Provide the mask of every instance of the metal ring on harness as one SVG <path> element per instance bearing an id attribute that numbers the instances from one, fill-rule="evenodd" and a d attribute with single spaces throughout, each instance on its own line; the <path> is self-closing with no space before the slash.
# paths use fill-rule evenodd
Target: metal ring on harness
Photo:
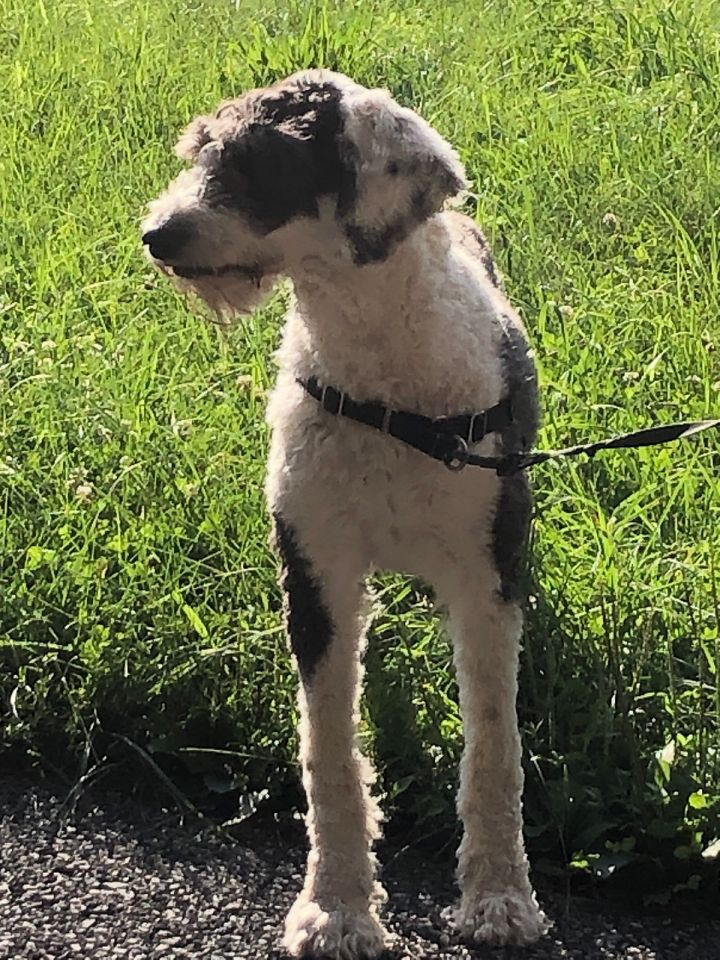
<path id="1" fill-rule="evenodd" d="M 454 449 L 445 455 L 443 462 L 448 469 L 454 472 L 459 472 L 467 466 L 469 451 L 468 445 L 464 438 L 456 434 L 453 438 L 456 444 Z"/>

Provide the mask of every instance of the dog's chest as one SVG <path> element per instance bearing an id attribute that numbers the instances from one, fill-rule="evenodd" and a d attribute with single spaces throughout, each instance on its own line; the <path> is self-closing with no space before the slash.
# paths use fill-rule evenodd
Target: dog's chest
<path id="1" fill-rule="evenodd" d="M 395 460 L 391 469 L 379 467 L 376 461 L 386 459 L 381 454 L 372 466 L 359 474 L 354 512 L 375 565 L 380 568 L 400 570 L 428 577 L 427 564 L 437 565 L 437 556 L 445 553 L 450 563 L 461 541 L 472 539 L 480 543 L 486 541 L 492 528 L 498 491 L 498 480 L 492 472 L 478 470 L 453 473 L 440 464 L 412 451 L 394 450 L 397 442 L 388 437 L 378 437 L 379 442 L 394 446 L 386 453 Z"/>

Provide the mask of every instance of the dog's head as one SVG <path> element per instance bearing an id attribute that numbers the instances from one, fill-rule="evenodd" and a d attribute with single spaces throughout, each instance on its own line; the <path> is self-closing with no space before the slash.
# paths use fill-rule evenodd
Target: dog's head
<path id="1" fill-rule="evenodd" d="M 245 312 L 256 307 L 278 279 L 302 254 L 304 243 L 322 236 L 328 248 L 323 253 L 361 266 L 386 259 L 415 227 L 441 209 L 446 198 L 457 193 L 465 183 L 461 162 L 447 143 L 418 115 L 399 106 L 385 90 L 367 90 L 343 76 L 326 71 L 306 71 L 266 89 L 257 90 L 221 105 L 215 114 L 196 118 L 181 136 L 176 153 L 192 163 L 151 206 L 143 227 L 143 240 L 153 261 L 181 285 L 193 289 L 218 312 Z"/>

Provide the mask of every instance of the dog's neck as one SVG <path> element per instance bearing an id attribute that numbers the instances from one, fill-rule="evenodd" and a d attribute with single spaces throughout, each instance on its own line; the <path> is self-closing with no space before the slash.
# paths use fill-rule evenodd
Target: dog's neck
<path id="1" fill-rule="evenodd" d="M 439 329 L 437 304 L 444 296 L 446 265 L 450 243 L 442 218 L 436 217 L 420 226 L 383 262 L 359 267 L 339 255 L 326 256 L 312 249 L 298 260 L 290 271 L 298 305 L 285 338 L 294 345 L 292 350 L 282 351 L 283 362 L 296 362 L 314 368 L 295 372 L 305 375 L 314 373 L 361 397 L 388 389 L 395 401 L 408 390 L 408 378 L 421 376 L 424 371 L 416 368 L 440 353 L 437 337 L 446 337 L 449 331 Z M 295 348 L 300 342 L 303 348 L 301 358 Z"/>

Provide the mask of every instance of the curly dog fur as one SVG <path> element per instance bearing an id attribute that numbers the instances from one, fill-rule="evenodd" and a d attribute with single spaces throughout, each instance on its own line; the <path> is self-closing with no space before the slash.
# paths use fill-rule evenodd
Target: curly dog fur
<path id="1" fill-rule="evenodd" d="M 502 479 L 485 470 L 452 471 L 380 431 L 327 413 L 297 381 L 312 376 L 355 397 L 434 417 L 488 409 L 510 394 L 515 418 L 503 431 L 486 436 L 474 449 L 488 454 L 529 449 L 536 436 L 538 414 L 536 369 L 522 324 L 506 299 L 484 236 L 472 220 L 442 208 L 466 183 L 461 163 L 452 148 L 417 114 L 401 107 L 384 91 L 365 89 L 342 75 L 309 70 L 225 104 L 192 122 L 179 141 L 178 154 L 193 162 L 150 207 L 143 238 L 153 262 L 183 289 L 193 291 L 223 318 L 251 311 L 264 301 L 282 275 L 290 278 L 296 295 L 283 332 L 278 380 L 267 411 L 273 434 L 267 484 L 285 599 L 290 643 L 300 676 L 301 752 L 310 850 L 304 887 L 286 920 L 285 943 L 292 956 L 343 958 L 378 957 L 387 941 L 378 913 L 384 898 L 372 849 L 382 817 L 372 795 L 373 773 L 357 742 L 364 637 L 368 619 L 366 576 L 376 568 L 411 572 L 432 584 L 449 614 L 465 735 L 457 804 L 465 833 L 458 852 L 461 899 L 453 920 L 463 935 L 477 942 L 530 943 L 549 927 L 532 891 L 522 837 L 520 741 L 515 712 L 518 657 L 522 623 L 519 574 L 532 500 L 525 475 Z"/>

